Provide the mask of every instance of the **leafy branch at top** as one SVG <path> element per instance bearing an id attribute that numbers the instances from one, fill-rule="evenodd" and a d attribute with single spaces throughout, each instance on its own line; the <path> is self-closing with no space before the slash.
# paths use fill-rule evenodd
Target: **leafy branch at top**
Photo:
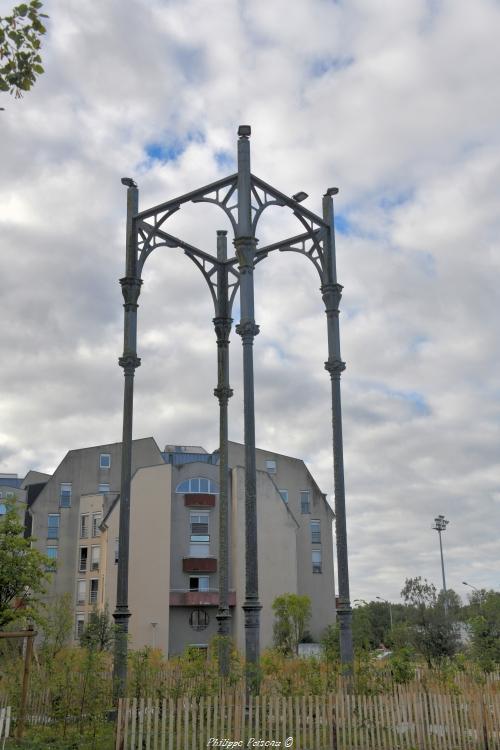
<path id="1" fill-rule="evenodd" d="M 8 92 L 18 98 L 22 97 L 23 92 L 30 90 L 37 78 L 44 70 L 41 64 L 42 60 L 39 52 L 41 45 L 41 37 L 46 33 L 46 29 L 41 19 L 49 17 L 41 12 L 42 4 L 41 0 L 30 0 L 30 2 L 21 4 L 14 7 L 10 15 L 0 18 L 0 91 Z"/>

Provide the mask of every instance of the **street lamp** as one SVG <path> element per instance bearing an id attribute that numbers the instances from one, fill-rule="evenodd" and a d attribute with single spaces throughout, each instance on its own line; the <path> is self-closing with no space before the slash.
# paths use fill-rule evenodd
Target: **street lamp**
<path id="1" fill-rule="evenodd" d="M 437 531 L 439 536 L 440 552 L 441 557 L 442 577 L 443 583 L 444 601 L 444 605 L 445 615 L 447 615 L 448 611 L 447 590 L 446 586 L 445 573 L 443 553 L 442 540 L 442 532 L 444 532 L 449 522 L 443 515 L 438 515 L 434 520 L 435 523 L 432 529 Z"/>
<path id="2" fill-rule="evenodd" d="M 393 626 L 393 622 L 392 605 L 390 601 L 382 598 L 383 597 L 377 596 L 375 598 L 387 604 L 389 608 L 390 620 L 390 628 L 392 632 Z"/>

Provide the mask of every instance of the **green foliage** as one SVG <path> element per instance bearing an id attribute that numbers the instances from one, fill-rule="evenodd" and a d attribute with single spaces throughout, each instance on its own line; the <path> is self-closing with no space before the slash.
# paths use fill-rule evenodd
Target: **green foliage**
<path id="1" fill-rule="evenodd" d="M 42 60 L 40 55 L 41 37 L 46 33 L 46 29 L 42 22 L 47 16 L 41 12 L 42 4 L 41 0 L 31 0 L 14 7 L 8 16 L 0 17 L 0 91 L 8 92 L 18 98 L 22 97 L 23 92 L 30 90 L 39 75 L 43 73 Z"/>
<path id="2" fill-rule="evenodd" d="M 100 651 L 110 651 L 113 645 L 116 631 L 116 627 L 112 621 L 110 615 L 107 602 L 103 611 L 99 611 L 95 609 L 90 613 L 89 620 L 80 638 L 80 643 L 83 648 Z"/>
<path id="3" fill-rule="evenodd" d="M 73 625 L 73 606 L 71 594 L 67 593 L 56 598 L 48 609 L 46 614 L 41 621 L 41 628 L 43 635 L 42 653 L 46 662 L 50 662 L 67 644 L 71 636 Z"/>
<path id="4" fill-rule="evenodd" d="M 44 592 L 48 576 L 46 570 L 50 563 L 49 559 L 31 546 L 33 539 L 23 537 L 24 527 L 13 504 L 9 503 L 6 508 L 6 513 L 0 517 L 0 630 L 8 624 L 22 618 L 39 620 L 40 614 L 40 605 L 37 601 L 36 595 Z"/>
<path id="5" fill-rule="evenodd" d="M 481 668 L 487 671 L 492 671 L 497 668 L 500 663 L 500 592 L 490 591 L 484 594 L 479 607 L 478 614 L 469 621 L 472 633 L 472 654 Z"/>
<path id="6" fill-rule="evenodd" d="M 309 596 L 287 593 L 275 598 L 272 607 L 275 613 L 275 620 L 273 628 L 273 634 L 275 647 L 285 655 L 290 656 L 298 654 L 298 645 L 301 641 L 304 635 L 309 620 L 311 615 L 311 602 Z"/>
<path id="7" fill-rule="evenodd" d="M 405 647 L 393 653 L 390 658 L 390 667 L 393 680 L 398 684 L 407 684 L 415 678 L 415 656 L 413 650 L 407 647 Z"/>

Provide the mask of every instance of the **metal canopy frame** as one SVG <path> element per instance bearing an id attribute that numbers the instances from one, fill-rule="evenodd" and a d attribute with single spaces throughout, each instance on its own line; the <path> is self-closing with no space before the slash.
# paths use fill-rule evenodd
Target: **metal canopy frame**
<path id="1" fill-rule="evenodd" d="M 275 251 L 300 253 L 312 262 L 318 273 L 327 319 L 328 359 L 325 365 L 331 380 L 332 420 L 338 584 L 337 614 L 340 622 L 341 661 L 348 671 L 353 659 L 346 525 L 340 386 L 340 376 L 345 367 L 340 355 L 339 310 L 342 288 L 336 276 L 333 196 L 338 189 L 330 188 L 323 197 L 323 215 L 319 216 L 250 172 L 250 126 L 240 126 L 238 133 L 238 169 L 237 173 L 143 211 L 138 210 L 138 187 L 131 178 L 122 178 L 127 188 L 126 275 L 120 281 L 124 298 L 124 350 L 119 362 L 124 371 L 124 396 L 117 597 L 114 616 L 117 627 L 114 669 L 114 689 L 116 697 L 124 695 L 127 677 L 128 583 L 133 394 L 134 374 L 141 361 L 137 356 L 137 310 L 144 264 L 152 252 L 160 247 L 179 248 L 195 264 L 205 279 L 214 303 L 214 325 L 218 350 L 218 382 L 213 394 L 218 398 L 220 430 L 219 587 L 218 632 L 221 637 L 220 658 L 221 675 L 228 674 L 227 637 L 229 633 L 228 573 L 228 401 L 233 394 L 229 384 L 229 336 L 233 321 L 231 315 L 236 294 L 239 289 L 241 316 L 235 331 L 242 337 L 244 394 L 245 492 L 245 539 L 246 585 L 243 608 L 245 615 L 245 648 L 247 664 L 247 684 L 256 688 L 259 654 L 260 606 L 258 590 L 253 342 L 260 329 L 255 323 L 253 273 L 255 266 Z M 164 225 L 185 203 L 214 203 L 226 214 L 234 233 L 235 256 L 227 258 L 227 231 L 217 231 L 217 256 L 197 247 L 165 231 Z M 274 205 L 289 208 L 304 228 L 304 232 L 257 249 L 256 229 L 265 209 Z"/>

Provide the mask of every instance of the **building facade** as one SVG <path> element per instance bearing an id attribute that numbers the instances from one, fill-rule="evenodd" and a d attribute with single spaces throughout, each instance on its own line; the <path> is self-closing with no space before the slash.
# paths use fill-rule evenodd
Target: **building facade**
<path id="1" fill-rule="evenodd" d="M 219 602 L 218 556 L 219 538 L 219 476 L 218 455 L 194 446 L 167 446 L 162 453 L 152 438 L 134 441 L 130 513 L 129 607 L 132 614 L 129 622 L 130 646 L 135 649 L 147 645 L 160 648 L 168 655 L 180 654 L 188 644 L 205 648 L 217 631 L 216 615 Z M 49 600 L 69 591 L 75 602 L 75 639 L 83 630 L 92 609 L 115 608 L 117 564 L 118 559 L 119 495 L 121 444 L 115 444 L 70 451 L 35 499 L 30 509 L 37 546 L 54 560 L 55 570 L 48 593 Z M 326 627 L 335 620 L 335 602 L 332 529 L 333 512 L 302 460 L 259 449 L 257 453 L 257 493 L 259 588 L 261 605 L 261 649 L 272 645 L 274 597 L 284 593 L 307 594 L 311 600 L 310 634 L 317 641 Z M 244 445 L 230 442 L 229 449 L 229 602 L 231 613 L 231 631 L 238 648 L 244 651 L 244 620 L 242 608 L 245 591 Z"/>

